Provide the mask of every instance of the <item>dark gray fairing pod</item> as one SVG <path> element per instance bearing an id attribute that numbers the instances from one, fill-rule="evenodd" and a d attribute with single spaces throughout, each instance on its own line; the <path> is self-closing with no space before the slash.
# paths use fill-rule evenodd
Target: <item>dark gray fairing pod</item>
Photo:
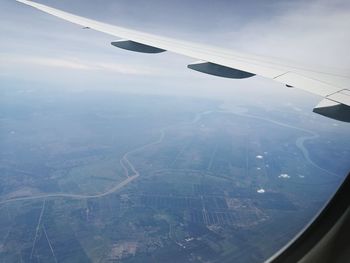
<path id="1" fill-rule="evenodd" d="M 189 64 L 187 67 L 193 70 L 208 74 L 217 76 L 221 77 L 237 79 L 242 79 L 251 77 L 256 75 L 251 73 L 224 66 L 209 62 L 196 62 L 198 63 Z"/>
<path id="2" fill-rule="evenodd" d="M 333 101 L 328 99 L 323 99 L 313 110 L 313 112 L 317 113 L 324 116 L 337 120 L 345 122 L 350 122 L 350 106 L 336 102 Z"/>
<path id="3" fill-rule="evenodd" d="M 110 43 L 114 46 L 127 50 L 144 53 L 148 53 L 152 54 L 165 52 L 166 50 L 161 49 L 151 46 L 128 40 L 120 40 Z"/>

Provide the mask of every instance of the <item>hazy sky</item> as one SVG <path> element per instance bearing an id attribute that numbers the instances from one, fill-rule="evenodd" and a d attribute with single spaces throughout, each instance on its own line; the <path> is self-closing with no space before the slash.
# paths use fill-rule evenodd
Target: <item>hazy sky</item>
<path id="1" fill-rule="evenodd" d="M 195 61 L 189 58 L 169 53 L 150 55 L 129 52 L 118 49 L 109 44 L 117 38 L 90 30 L 83 30 L 79 27 L 41 12 L 12 0 L 1 0 L 0 5 L 1 22 L 0 27 L 1 40 L 0 45 L 0 80 L 3 84 L 16 86 L 30 83 L 74 89 L 91 88 L 105 88 L 144 93 L 197 95 L 212 97 L 244 97 L 256 93 L 260 95 L 250 100 L 261 102 L 261 94 L 266 98 L 280 98 L 290 99 L 307 93 L 302 91 L 286 89 L 280 84 L 258 77 L 245 80 L 230 80 L 213 77 L 188 70 L 185 65 Z M 135 1 L 125 0 L 37 0 L 39 2 L 84 16 L 117 25 L 124 26 L 157 34 L 258 54 L 281 58 L 319 67 L 349 75 L 350 69 L 350 56 L 348 50 L 350 39 L 350 4 L 348 0 L 285 1 L 277 0 L 263 1 L 259 0 L 225 1 L 186 0 L 178 1 L 152 0 Z M 311 95 L 307 95 L 302 99 L 317 102 L 321 98 Z"/>

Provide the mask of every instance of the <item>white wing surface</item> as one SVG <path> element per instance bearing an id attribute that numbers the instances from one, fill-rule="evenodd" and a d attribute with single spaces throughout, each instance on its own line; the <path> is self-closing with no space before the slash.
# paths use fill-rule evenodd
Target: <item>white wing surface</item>
<path id="1" fill-rule="evenodd" d="M 23 0 L 15 0 L 35 8 L 52 15 L 73 23 L 105 33 L 123 39 L 112 43 L 112 45 L 125 49 L 139 52 L 150 53 L 160 53 L 165 51 L 169 51 L 187 56 L 200 61 L 188 65 L 188 68 L 209 74 L 223 77 L 240 79 L 251 77 L 257 75 L 272 79 L 288 86 L 299 88 L 312 93 L 323 97 L 323 100 L 315 107 L 314 112 L 333 118 L 344 121 L 350 122 L 350 91 L 349 87 L 350 81 L 349 77 L 333 75 L 321 72 L 307 70 L 273 59 L 217 48 L 155 35 L 137 31 L 100 22 L 66 12 L 31 1 Z"/>

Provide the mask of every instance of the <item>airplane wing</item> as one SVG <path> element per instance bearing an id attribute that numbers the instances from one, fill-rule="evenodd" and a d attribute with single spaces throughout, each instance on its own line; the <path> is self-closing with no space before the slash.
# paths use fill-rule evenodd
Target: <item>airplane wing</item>
<path id="1" fill-rule="evenodd" d="M 291 87 L 296 87 L 323 97 L 323 100 L 314 108 L 314 112 L 332 118 L 343 121 L 350 122 L 350 89 L 348 86 L 350 82 L 349 77 L 308 70 L 273 59 L 237 52 L 169 38 L 146 33 L 112 25 L 93 20 L 66 12 L 41 4 L 32 1 L 24 0 L 15 0 L 21 3 L 28 5 L 47 13 L 73 23 L 111 35 L 121 38 L 121 40 L 110 43 L 117 47 L 133 51 L 147 53 L 158 53 L 169 51 L 187 56 L 200 61 L 189 64 L 188 68 L 201 72 L 222 77 L 238 79 L 248 78 L 257 75 L 277 81 Z"/>

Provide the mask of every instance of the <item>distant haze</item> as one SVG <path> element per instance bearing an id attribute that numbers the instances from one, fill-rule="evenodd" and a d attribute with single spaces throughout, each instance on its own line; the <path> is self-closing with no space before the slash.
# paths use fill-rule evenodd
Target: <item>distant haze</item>
<path id="1" fill-rule="evenodd" d="M 192 41 L 295 61 L 305 65 L 316 65 L 322 69 L 347 75 L 350 68 L 350 59 L 348 49 L 350 41 L 350 1 L 193 1 L 129 1 L 125 0 L 117 1 L 106 0 L 102 3 L 90 0 L 64 0 L 60 1 L 42 0 L 39 2 L 81 15 L 113 24 L 129 27 L 144 31 Z M 0 45 L 0 78 L 2 83 L 15 84 L 14 78 L 60 86 L 79 88 L 118 88 L 126 91 L 161 94 L 213 96 L 226 98 L 229 94 L 236 96 L 235 88 L 243 96 L 253 93 L 263 93 L 266 97 L 287 96 L 299 96 L 305 92 L 285 90 L 282 85 L 258 77 L 242 81 L 221 79 L 192 72 L 185 65 L 194 61 L 190 58 L 184 57 L 169 53 L 153 56 L 133 53 L 120 50 L 109 44 L 117 38 L 89 30 L 82 30 L 77 26 L 53 17 L 11 0 L 5 0 L 0 2 L 0 12 L 2 19 L 0 30 L 2 37 Z M 316 97 L 309 95 L 313 102 L 321 99 Z"/>

